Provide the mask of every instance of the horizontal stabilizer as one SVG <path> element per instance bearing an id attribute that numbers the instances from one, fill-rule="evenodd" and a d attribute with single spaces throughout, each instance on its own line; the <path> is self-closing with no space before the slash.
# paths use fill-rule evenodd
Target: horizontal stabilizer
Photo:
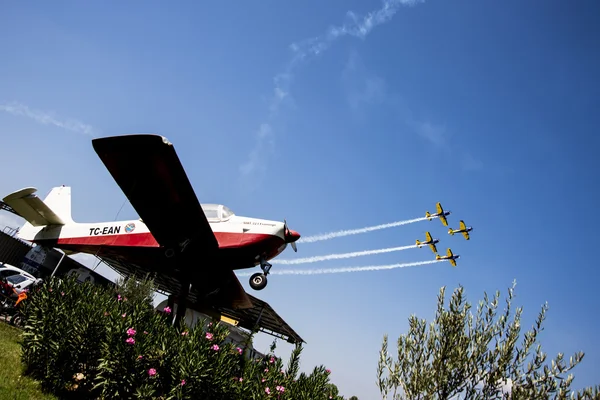
<path id="1" fill-rule="evenodd" d="M 38 189 L 30 187 L 22 189 L 4 197 L 3 201 L 11 207 L 17 213 L 35 227 L 50 225 L 65 225 L 65 221 L 61 218 L 51 209 L 40 198 L 35 195 Z"/>

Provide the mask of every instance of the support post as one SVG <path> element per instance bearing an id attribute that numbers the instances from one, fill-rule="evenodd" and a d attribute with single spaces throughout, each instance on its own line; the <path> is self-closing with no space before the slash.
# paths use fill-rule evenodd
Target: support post
<path id="1" fill-rule="evenodd" d="M 178 300 L 177 310 L 175 320 L 175 325 L 179 325 L 180 321 L 185 318 L 185 314 L 187 309 L 187 297 L 189 293 L 190 285 L 190 281 L 186 280 L 182 282 L 180 294 Z"/>
<path id="2" fill-rule="evenodd" d="M 65 255 L 64 251 L 60 259 L 50 276 L 51 277 L 53 277 L 54 276 L 56 272 L 63 260 L 66 254 Z"/>

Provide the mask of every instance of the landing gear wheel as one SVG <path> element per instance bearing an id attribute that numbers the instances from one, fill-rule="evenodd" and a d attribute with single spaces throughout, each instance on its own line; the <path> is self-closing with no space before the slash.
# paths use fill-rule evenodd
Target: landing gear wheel
<path id="1" fill-rule="evenodd" d="M 266 275 L 265 275 L 261 273 L 256 273 L 251 276 L 251 277 L 249 282 L 251 287 L 255 290 L 261 290 L 265 288 L 267 284 L 267 280 Z"/>

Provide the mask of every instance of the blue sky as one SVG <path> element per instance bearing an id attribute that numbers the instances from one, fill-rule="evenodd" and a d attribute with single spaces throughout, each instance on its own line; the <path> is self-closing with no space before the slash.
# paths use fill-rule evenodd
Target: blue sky
<path id="1" fill-rule="evenodd" d="M 5 173 L 0 182 L 2 196 L 24 186 L 36 186 L 42 194 L 63 183 L 73 187 L 73 217 L 82 222 L 136 217 L 124 197 L 91 148 L 92 137 L 144 132 L 164 134 L 174 143 L 200 201 L 226 204 L 239 215 L 282 220 L 305 236 L 420 217 L 438 201 L 454 213 L 448 219 L 453 228 L 461 218 L 474 227 L 471 241 L 449 236 L 438 220 L 320 242 L 300 244 L 297 255 L 289 250 L 279 258 L 292 258 L 413 244 L 427 230 L 462 256 L 455 270 L 445 263 L 396 270 L 307 276 L 273 275 L 259 297 L 269 302 L 308 342 L 302 359 L 305 371 L 322 362 L 333 370 L 332 379 L 346 396 L 377 397 L 375 382 L 377 355 L 384 333 L 394 342 L 406 330 L 409 315 L 432 319 L 439 287 L 464 285 L 468 298 L 475 303 L 486 292 L 503 291 L 517 279 L 516 304 L 524 307 L 524 326 L 530 327 L 545 300 L 551 306 L 541 341 L 550 356 L 584 350 L 587 356 L 575 372 L 575 388 L 597 383 L 594 368 L 600 361 L 595 314 L 600 302 L 594 292 L 599 275 L 594 255 L 598 164 L 594 161 L 600 115 L 595 110 L 599 100 L 600 34 L 596 21 L 600 6 L 594 1 L 498 2 L 428 0 L 408 6 L 398 3 L 377 1 L 307 1 L 297 2 L 177 3 L 130 1 L 93 4 L 71 1 L 4 4 L 0 17 L 0 114 L 1 158 Z M 305 268 L 389 264 L 432 259 L 429 249 L 412 250 L 294 267 Z M 279 344 L 282 356 L 289 354 L 289 345 Z M 267 336 L 257 342 L 265 349 L 271 338 Z M 14 223 L 2 214 L 0 223 Z"/>

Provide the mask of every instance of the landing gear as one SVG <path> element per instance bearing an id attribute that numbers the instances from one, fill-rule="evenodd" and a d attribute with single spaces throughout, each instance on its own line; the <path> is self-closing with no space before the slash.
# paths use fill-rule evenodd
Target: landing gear
<path id="1" fill-rule="evenodd" d="M 261 273 L 256 273 L 251 276 L 251 277 L 249 282 L 251 287 L 255 290 L 261 290 L 265 288 L 267 284 L 267 278 L 265 274 Z"/>
<path id="2" fill-rule="evenodd" d="M 267 276 L 269 272 L 272 265 L 265 260 L 261 258 L 260 265 L 263 273 L 256 273 L 252 275 L 249 282 L 251 287 L 255 290 L 261 290 L 265 288 L 267 284 Z"/>

